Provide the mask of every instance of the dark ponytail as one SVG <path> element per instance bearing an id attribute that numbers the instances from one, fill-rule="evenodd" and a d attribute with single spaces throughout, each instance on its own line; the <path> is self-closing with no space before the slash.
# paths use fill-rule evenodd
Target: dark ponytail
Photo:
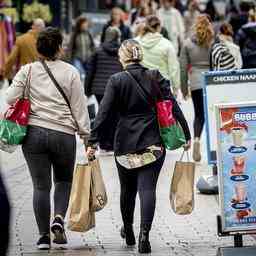
<path id="1" fill-rule="evenodd" d="M 143 29 L 142 34 L 143 36 L 147 34 L 148 33 L 156 33 L 158 30 L 160 26 L 161 28 L 161 23 L 160 19 L 156 16 L 155 15 L 151 15 L 147 17 L 146 18 L 145 27 Z"/>

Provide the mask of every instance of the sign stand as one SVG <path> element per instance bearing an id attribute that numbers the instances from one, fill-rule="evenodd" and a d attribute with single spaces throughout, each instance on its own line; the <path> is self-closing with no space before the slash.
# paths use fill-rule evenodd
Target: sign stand
<path id="1" fill-rule="evenodd" d="M 217 229 L 219 237 L 234 236 L 234 247 L 223 247 L 218 249 L 217 256 L 256 256 L 256 247 L 246 247 L 243 243 L 243 236 L 248 235 L 256 234 L 256 199 L 254 189 L 256 182 L 255 178 L 256 171 L 254 167 L 255 165 L 256 136 L 254 131 L 256 127 L 256 102 L 245 102 L 241 103 L 237 103 L 221 104 L 215 105 L 216 113 L 217 149 L 217 155 L 219 183 L 220 194 L 219 198 L 220 202 L 221 215 L 217 216 Z"/>
<path id="2" fill-rule="evenodd" d="M 243 244 L 243 235 L 247 235 L 256 234 L 254 233 L 245 234 L 241 233 L 235 233 L 233 234 L 229 232 L 223 232 L 222 225 L 221 216 L 218 215 L 217 218 L 218 236 L 221 237 L 234 236 L 234 247 L 224 247 L 218 248 L 217 255 L 218 256 L 255 256 L 256 254 L 256 247 L 244 247 Z"/>

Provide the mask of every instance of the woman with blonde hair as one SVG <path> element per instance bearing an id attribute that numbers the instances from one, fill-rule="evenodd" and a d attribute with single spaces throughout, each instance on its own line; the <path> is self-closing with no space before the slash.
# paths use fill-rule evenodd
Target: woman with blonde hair
<path id="1" fill-rule="evenodd" d="M 188 97 L 189 93 L 188 85 L 190 80 L 190 86 L 193 104 L 195 113 L 194 126 L 194 140 L 193 157 L 194 161 L 201 161 L 200 139 L 205 121 L 204 116 L 203 90 L 202 87 L 202 73 L 209 70 L 210 66 L 209 58 L 211 46 L 213 42 L 214 38 L 214 31 L 212 23 L 207 15 L 200 15 L 196 20 L 193 30 L 193 35 L 185 41 L 184 45 L 181 51 L 180 61 L 181 77 L 181 88 L 183 96 L 185 99 Z"/>
<path id="2" fill-rule="evenodd" d="M 140 64 L 143 60 L 142 48 L 137 41 L 131 39 L 123 42 L 120 48 L 119 53 L 120 60 L 125 70 L 112 76 L 109 80 L 95 123 L 94 129 L 92 130 L 87 151 L 89 157 L 93 157 L 100 137 L 105 134 L 106 129 L 104 129 L 106 122 L 113 111 L 118 112 L 120 117 L 115 133 L 115 141 L 114 146 L 115 158 L 120 181 L 121 192 L 120 201 L 122 218 L 124 226 L 121 230 L 121 236 L 126 239 L 127 245 L 135 245 L 135 237 L 133 229 L 134 213 L 137 193 L 139 192 L 141 212 L 141 219 L 139 241 L 139 253 L 150 253 L 151 249 L 149 238 L 149 234 L 154 217 L 156 198 L 156 189 L 158 178 L 164 162 L 166 153 L 161 141 L 157 117 L 154 110 L 154 103 L 159 97 L 172 100 L 173 104 L 173 114 L 183 128 L 187 143 L 186 149 L 189 149 L 190 141 L 190 132 L 184 116 L 170 90 L 170 85 L 169 81 L 163 78 L 158 70 L 150 70 L 144 67 Z"/>

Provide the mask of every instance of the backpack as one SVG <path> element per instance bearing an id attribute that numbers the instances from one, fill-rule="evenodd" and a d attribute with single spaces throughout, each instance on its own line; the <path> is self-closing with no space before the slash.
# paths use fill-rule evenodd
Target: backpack
<path id="1" fill-rule="evenodd" d="M 236 69 L 236 62 L 235 58 L 232 54 L 230 50 L 226 44 L 217 39 L 213 45 L 212 46 L 210 53 L 210 70 L 215 71 L 219 71 L 232 70 Z"/>

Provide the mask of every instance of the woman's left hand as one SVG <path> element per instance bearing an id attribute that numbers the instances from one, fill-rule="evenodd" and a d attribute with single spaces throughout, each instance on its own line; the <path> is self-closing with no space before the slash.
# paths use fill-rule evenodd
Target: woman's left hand
<path id="1" fill-rule="evenodd" d="M 186 142 L 186 145 L 185 143 L 183 147 L 185 151 L 188 151 L 191 147 L 191 140 L 190 140 Z"/>
<path id="2" fill-rule="evenodd" d="M 95 156 L 95 152 L 96 152 L 95 148 L 91 147 L 88 147 L 86 150 L 86 152 L 88 159 L 93 159 Z"/>

